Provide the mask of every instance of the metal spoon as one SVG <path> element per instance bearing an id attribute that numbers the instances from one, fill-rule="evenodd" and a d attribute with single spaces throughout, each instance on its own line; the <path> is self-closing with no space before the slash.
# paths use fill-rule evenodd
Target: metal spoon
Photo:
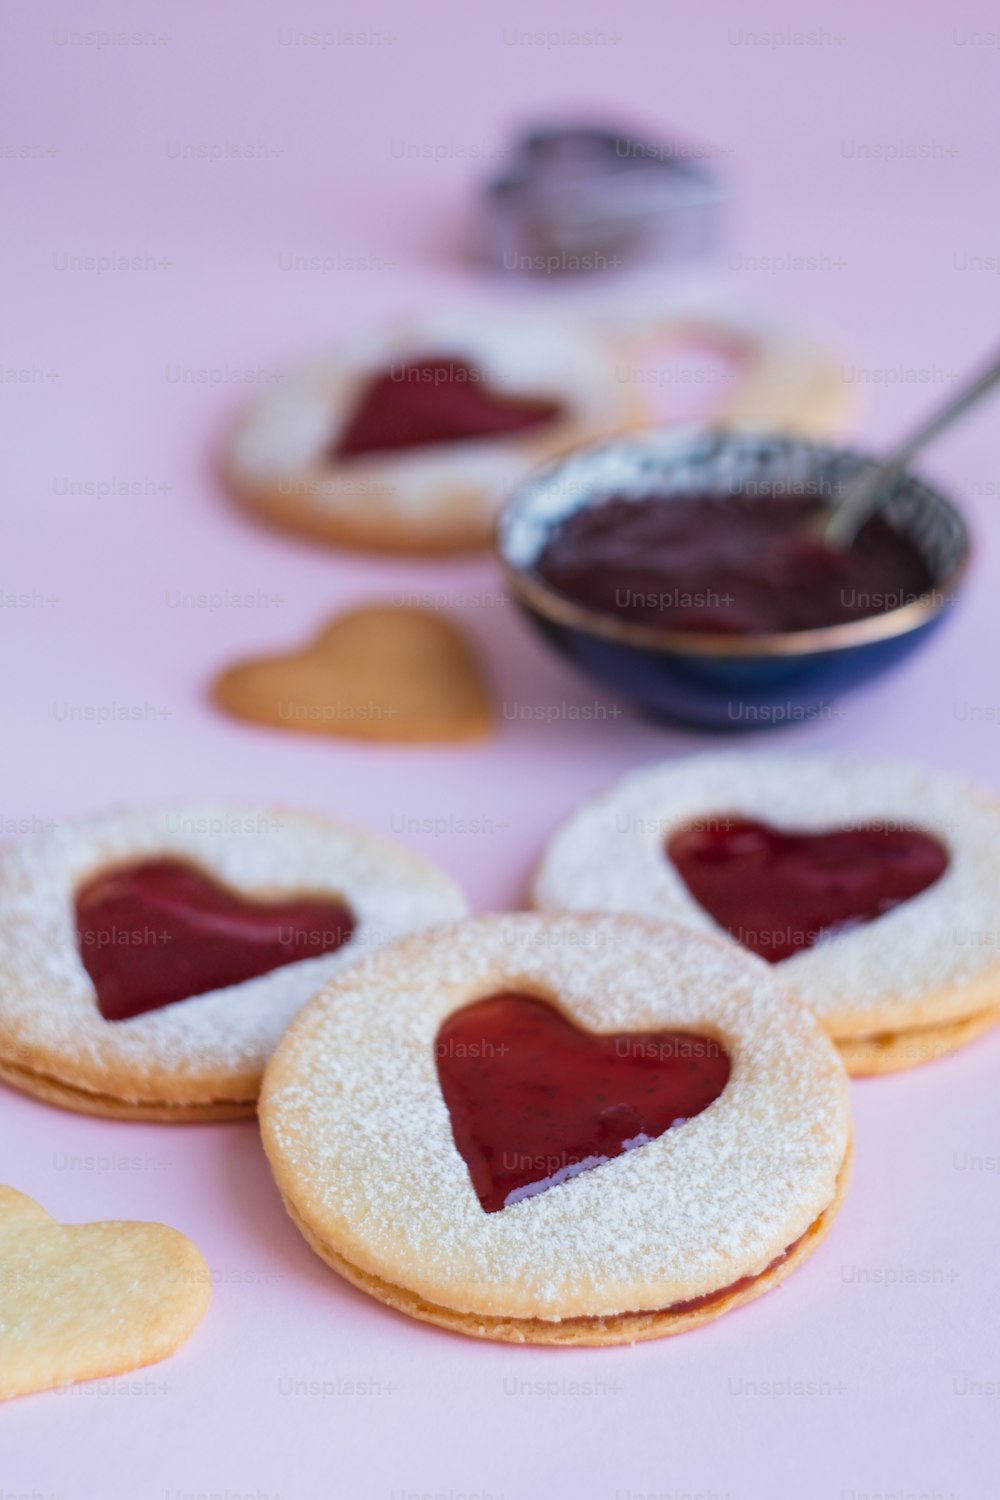
<path id="1" fill-rule="evenodd" d="M 892 481 L 907 465 L 916 453 L 1000 382 L 1000 357 L 997 357 L 917 428 L 910 437 L 893 449 L 889 455 L 850 486 L 845 497 L 815 519 L 814 524 L 822 541 L 831 548 L 848 549 L 864 524 L 892 494 Z"/>

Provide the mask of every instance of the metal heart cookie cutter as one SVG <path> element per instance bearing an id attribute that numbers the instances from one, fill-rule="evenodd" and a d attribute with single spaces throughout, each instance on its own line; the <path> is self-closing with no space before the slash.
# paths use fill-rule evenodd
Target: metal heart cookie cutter
<path id="1" fill-rule="evenodd" d="M 532 128 L 514 142 L 507 171 L 486 184 L 482 253 L 493 269 L 507 273 L 565 275 L 608 272 L 641 262 L 687 260 L 710 251 L 719 241 L 723 189 L 717 174 L 706 158 L 720 152 L 645 138 L 630 130 L 568 122 Z"/>

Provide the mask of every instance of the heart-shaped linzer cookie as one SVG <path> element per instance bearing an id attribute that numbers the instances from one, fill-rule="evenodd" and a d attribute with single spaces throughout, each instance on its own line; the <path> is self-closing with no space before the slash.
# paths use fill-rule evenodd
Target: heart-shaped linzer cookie
<path id="1" fill-rule="evenodd" d="M 879 823 L 820 833 L 780 830 L 758 821 L 735 815 L 713 814 L 700 818 L 696 827 L 676 831 L 667 842 L 667 854 L 697 903 L 740 944 L 773 963 L 874 920 L 935 884 L 950 863 L 947 851 L 938 840 L 919 830 Z"/>
<path id="2" fill-rule="evenodd" d="M 250 660 L 223 673 L 213 686 L 216 704 L 237 717 L 288 730 L 389 742 L 454 742 L 481 738 L 491 730 L 490 700 L 476 660 L 464 638 L 449 621 L 431 612 L 387 606 L 359 609 L 332 622 L 303 652 Z"/>
<path id="3" fill-rule="evenodd" d="M 452 1014 L 441 1027 L 436 1042 L 438 1076 L 451 1119 L 454 1141 L 468 1168 L 483 1210 L 496 1212 L 654 1140 L 672 1126 L 701 1113 L 723 1092 L 730 1074 L 730 1058 L 719 1040 L 696 1032 L 664 1031 L 600 1034 L 581 1030 L 549 1003 L 523 994 L 500 994 L 473 1003 Z"/>
<path id="4" fill-rule="evenodd" d="M 459 358 L 432 357 L 408 361 L 374 375 L 363 389 L 357 405 L 337 439 L 330 456 L 334 460 L 435 444 L 512 436 L 548 423 L 562 415 L 562 403 L 550 399 L 516 395 L 491 388 L 482 370 Z"/>
<path id="5" fill-rule="evenodd" d="M 10 1187 L 0 1186 L 0 1399 L 115 1375 L 160 1361 L 174 1352 L 193 1332 L 207 1308 L 211 1293 L 211 1272 L 195 1245 L 178 1231 L 155 1223 L 113 1222 L 61 1225 L 34 1201 Z"/>
<path id="6" fill-rule="evenodd" d="M 287 964 L 336 950 L 349 940 L 356 924 L 346 905 L 331 898 L 307 897 L 269 901 L 249 898 L 223 886 L 202 871 L 176 860 L 164 859 L 111 869 L 95 876 L 76 893 L 76 929 L 80 956 L 96 990 L 99 1010 L 106 1020 L 117 1022 L 262 975 Z"/>

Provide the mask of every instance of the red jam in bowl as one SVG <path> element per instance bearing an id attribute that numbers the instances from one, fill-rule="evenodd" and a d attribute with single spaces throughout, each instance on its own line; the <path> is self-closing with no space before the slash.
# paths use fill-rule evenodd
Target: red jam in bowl
<path id="1" fill-rule="evenodd" d="M 803 523 L 825 507 L 811 496 L 708 493 L 656 496 L 636 501 L 615 496 L 572 513 L 549 538 L 534 570 L 551 589 L 591 610 L 663 630 L 752 636 L 814 629 L 878 615 L 928 595 L 934 583 L 927 565 L 911 541 L 878 516 L 868 521 L 849 550 L 835 550 L 803 532 Z"/>

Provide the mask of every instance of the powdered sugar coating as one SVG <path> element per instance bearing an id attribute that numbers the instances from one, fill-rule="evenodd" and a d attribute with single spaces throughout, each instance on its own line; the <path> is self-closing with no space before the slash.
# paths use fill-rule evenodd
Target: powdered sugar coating
<path id="1" fill-rule="evenodd" d="M 361 830 L 279 808 L 269 809 L 205 802 L 116 811 L 58 828 L 5 849 L 0 856 L 0 1061 L 117 1098 L 187 1102 L 221 1098 L 253 1098 L 264 1064 L 293 1015 L 323 981 L 381 944 L 465 912 L 464 898 L 448 878 L 404 851 Z M 186 859 L 236 891 L 267 898 L 304 893 L 342 897 L 357 918 L 353 938 L 337 951 L 291 964 L 259 977 L 120 1022 L 108 1023 L 97 1009 L 95 990 L 80 958 L 75 931 L 75 891 L 104 867 L 162 857 Z"/>
<path id="2" fill-rule="evenodd" d="M 298 1017 L 269 1065 L 261 1098 L 262 1136 L 280 1188 L 309 1231 L 355 1266 L 458 1312 L 553 1320 L 664 1307 L 758 1273 L 808 1229 L 833 1199 L 849 1141 L 847 1078 L 834 1050 L 808 1012 L 788 999 L 762 961 L 676 926 L 620 916 L 520 914 L 470 920 L 410 939 L 364 961 L 328 986 Z M 484 1213 L 456 1145 L 436 1072 L 435 1042 L 442 1020 L 465 1003 L 509 989 L 552 999 L 576 1022 L 598 1032 L 688 1028 L 720 1038 L 730 1053 L 733 1071 L 724 1092 L 705 1111 L 650 1143 L 495 1214 Z"/>
<path id="3" fill-rule="evenodd" d="M 776 967 L 780 977 L 815 1011 L 834 1035 L 858 1035 L 969 1014 L 995 1000 L 1000 982 L 1000 927 L 996 913 L 1000 884 L 1000 808 L 993 800 L 948 774 L 899 764 L 741 753 L 698 756 L 637 771 L 576 813 L 551 838 L 534 882 L 533 903 L 541 909 L 604 909 L 672 919 L 706 933 L 721 933 L 713 918 L 696 902 L 665 853 L 665 842 L 675 830 L 724 814 L 758 818 L 784 829 L 821 831 L 875 824 L 920 829 L 938 837 L 949 851 L 950 866 L 936 883 L 880 918 L 792 956 Z"/>
<path id="4" fill-rule="evenodd" d="M 363 502 L 366 487 L 378 487 L 380 508 L 403 519 L 416 520 L 442 501 L 438 491 L 480 495 L 484 527 L 499 501 L 543 454 L 574 442 L 620 430 L 632 417 L 634 399 L 616 378 L 613 356 L 599 339 L 571 325 L 549 319 L 509 317 L 500 321 L 472 313 L 435 316 L 395 330 L 374 332 L 347 342 L 333 357 L 290 371 L 250 409 L 237 429 L 230 449 L 229 470 L 237 485 L 284 485 L 284 494 L 323 515 L 350 512 Z M 435 356 L 462 358 L 478 369 L 496 392 L 557 399 L 565 414 L 545 429 L 354 457 L 343 464 L 327 457 L 360 392 L 371 376 L 415 358 Z"/>

